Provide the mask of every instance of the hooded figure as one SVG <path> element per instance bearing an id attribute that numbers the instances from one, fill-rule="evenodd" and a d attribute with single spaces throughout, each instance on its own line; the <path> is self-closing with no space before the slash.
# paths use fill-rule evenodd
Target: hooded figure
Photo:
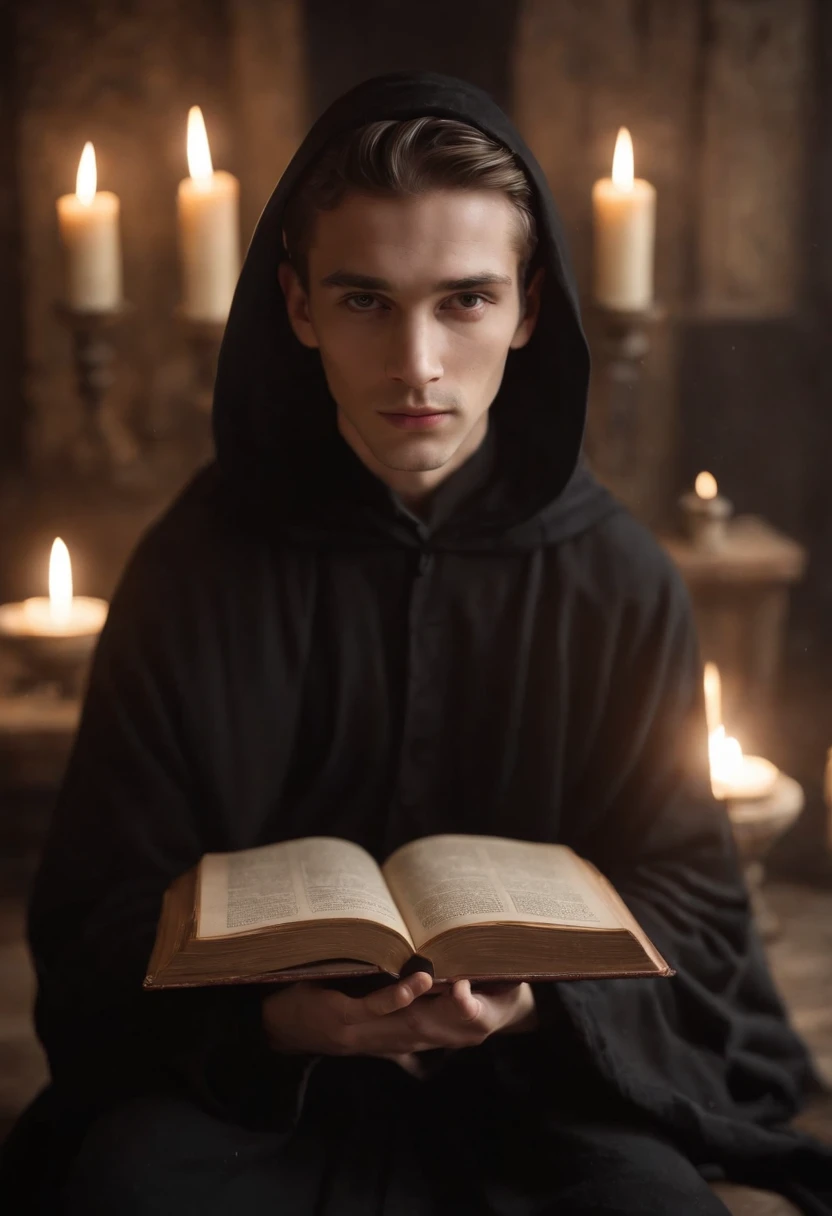
<path id="1" fill-rule="evenodd" d="M 725 811 L 710 795 L 700 661 L 688 601 L 677 573 L 651 537 L 595 483 L 579 460 L 590 366 L 562 231 L 543 172 L 505 114 L 478 88 L 432 73 L 397 73 L 365 82 L 337 100 L 312 127 L 263 212 L 246 257 L 221 349 L 214 405 L 216 457 L 142 539 L 121 580 L 94 660 L 83 716 L 31 901 L 30 937 L 38 978 L 36 1021 L 53 1081 L 17 1126 L 7 1154 L 7 1178 L 25 1162 L 53 1187 L 49 1213 L 65 1181 L 66 1211 L 327 1213 L 724 1212 L 707 1180 L 727 1178 L 783 1192 L 814 1216 L 832 1212 L 832 1151 L 786 1125 L 816 1078 L 769 976 Z M 419 1075 L 374 1056 L 277 1052 L 264 1032 L 262 985 L 150 993 L 141 990 L 164 888 L 203 855 L 314 834 L 346 836 L 382 860 L 408 840 L 445 831 L 567 843 L 608 876 L 677 974 L 672 978 L 533 984 L 534 1027 L 457 1050 L 426 1051 Z M 287 203 L 328 146 L 367 124 L 430 117 L 466 123 L 511 152 L 531 187 L 538 294 L 527 325 L 516 311 L 495 372 L 487 334 L 518 282 L 448 287 L 426 312 L 362 265 L 335 266 L 320 307 L 352 311 L 317 344 L 299 292 L 287 289 Z M 375 237 L 394 265 L 435 264 L 447 254 L 424 201 L 417 194 L 374 211 Z M 457 435 L 455 467 L 425 497 L 406 493 L 415 468 L 388 455 L 389 451 Z M 381 416 L 433 406 L 448 414 L 439 424 Z M 473 249 L 480 249 L 493 198 L 479 211 L 472 198 Z M 329 212 L 343 240 L 361 196 Z M 474 384 L 483 407 L 472 422 L 463 388 Z"/>

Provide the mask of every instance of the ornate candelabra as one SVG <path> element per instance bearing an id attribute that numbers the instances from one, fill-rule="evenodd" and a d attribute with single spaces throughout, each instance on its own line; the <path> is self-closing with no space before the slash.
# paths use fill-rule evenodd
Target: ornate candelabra
<path id="1" fill-rule="evenodd" d="M 210 414 L 213 400 L 213 392 L 216 375 L 219 351 L 225 327 L 224 321 L 194 319 L 180 315 L 180 319 L 187 341 L 192 353 L 195 373 L 194 388 L 194 401 L 199 411 L 204 414 Z"/>
<path id="2" fill-rule="evenodd" d="M 82 472 L 103 475 L 112 469 L 112 454 L 102 422 L 102 407 L 107 394 L 115 382 L 116 331 L 131 310 L 129 304 L 123 302 L 119 308 L 100 312 L 79 311 L 63 303 L 57 303 L 56 308 L 57 314 L 70 330 L 73 344 L 73 356 L 77 388 L 84 410 L 84 422 L 81 442 L 76 459 Z"/>
<path id="3" fill-rule="evenodd" d="M 640 445 L 641 433 L 640 386 L 645 359 L 649 351 L 651 330 L 664 315 L 664 309 L 656 303 L 645 310 L 620 310 L 608 308 L 591 301 L 583 309 L 593 356 L 594 372 L 591 383 L 586 442 L 588 460 L 597 477 L 624 502 L 631 505 L 638 489 L 637 477 L 643 455 Z"/>
<path id="4" fill-rule="evenodd" d="M 79 311 L 63 303 L 57 303 L 55 311 L 71 333 L 76 389 L 83 406 L 83 426 L 74 454 L 77 471 L 83 475 L 109 479 L 117 463 L 103 418 L 104 403 L 117 378 L 117 332 L 133 310 L 126 302 L 116 309 L 98 312 Z M 188 425 L 188 431 L 200 431 L 190 439 L 199 449 L 197 459 L 206 458 L 210 445 L 210 434 L 205 431 L 204 421 L 211 411 L 218 356 L 224 330 L 224 322 L 189 318 L 180 313 L 176 315 L 191 354 L 194 372 L 192 389 L 189 398 L 194 417 Z"/>

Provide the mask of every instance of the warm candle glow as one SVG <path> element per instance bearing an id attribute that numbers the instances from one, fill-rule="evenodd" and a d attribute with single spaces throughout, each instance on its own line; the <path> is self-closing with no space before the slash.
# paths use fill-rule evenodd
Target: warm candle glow
<path id="1" fill-rule="evenodd" d="M 712 782 L 715 786 L 721 784 L 730 784 L 738 779 L 742 773 L 743 761 L 743 752 L 737 739 L 726 735 L 724 726 L 720 724 L 711 734 L 709 738 L 709 756 Z"/>
<path id="2" fill-rule="evenodd" d="M 86 142 L 79 161 L 74 192 L 60 196 L 56 201 L 57 215 L 62 245 L 64 249 L 65 293 L 64 302 L 75 311 L 85 313 L 103 313 L 118 310 L 122 302 L 122 286 L 119 224 L 120 200 L 112 191 L 98 189 L 96 158 L 93 143 Z"/>
<path id="3" fill-rule="evenodd" d="M 722 720 L 721 695 L 721 679 L 718 667 L 713 662 L 705 663 L 704 679 L 704 685 L 706 708 L 706 714 L 709 737 L 720 727 Z"/>
<path id="4" fill-rule="evenodd" d="M 718 483 L 711 473 L 707 472 L 701 472 L 697 477 L 695 483 L 695 491 L 698 496 L 705 500 L 712 500 L 717 496 L 718 490 Z"/>
<path id="5" fill-rule="evenodd" d="M 31 597 L 19 602 L 0 604 L 0 637 L 53 639 L 92 638 L 100 632 L 108 612 L 108 603 L 100 598 L 74 595 L 71 562 L 67 546 L 61 538 L 54 538 L 50 556 L 48 580 L 49 595 Z"/>
<path id="6" fill-rule="evenodd" d="M 52 547 L 49 566 L 49 590 L 50 612 L 57 623 L 66 623 L 72 615 L 73 592 L 71 562 L 67 546 L 61 538 L 55 538 Z"/>
<path id="7" fill-rule="evenodd" d="M 727 735 L 722 720 L 721 695 L 721 679 L 718 667 L 712 663 L 706 663 L 704 681 L 708 734 L 708 749 L 711 785 L 714 796 L 722 800 L 732 799 L 737 801 L 762 798 L 771 792 L 777 780 L 779 770 L 771 762 L 761 757 L 744 755 L 739 740 Z"/>
<path id="8" fill-rule="evenodd" d="M 93 143 L 88 141 L 84 146 L 79 163 L 76 179 L 76 197 L 83 206 L 90 206 L 95 198 L 97 187 L 97 168 Z"/>
<path id="9" fill-rule="evenodd" d="M 192 106 L 188 113 L 187 136 L 187 155 L 190 177 L 200 186 L 209 186 L 213 176 L 213 167 L 204 119 L 199 106 Z"/>
<path id="10" fill-rule="evenodd" d="M 724 726 L 720 725 L 709 738 L 709 754 L 711 782 L 714 795 L 717 799 L 740 801 L 754 800 L 766 797 L 775 786 L 779 773 L 775 765 L 762 757 L 745 755 L 738 740 L 726 735 Z"/>
<path id="11" fill-rule="evenodd" d="M 199 107 L 193 106 L 188 114 L 187 152 L 190 175 L 179 183 L 177 202 L 180 254 L 183 280 L 182 314 L 190 320 L 224 323 L 227 318 L 240 270 L 239 226 L 239 181 L 225 170 L 214 170 L 203 116 Z"/>
<path id="12" fill-rule="evenodd" d="M 617 190 L 629 193 L 633 192 L 634 174 L 634 158 L 632 140 L 628 129 L 623 127 L 618 131 L 614 152 L 612 168 L 612 181 Z"/>
<path id="13" fill-rule="evenodd" d="M 602 307 L 616 311 L 636 312 L 650 309 L 654 298 L 654 254 L 656 211 L 656 189 L 650 182 L 634 176 L 633 143 L 628 129 L 621 126 L 616 137 L 611 176 L 599 178 L 592 186 L 593 232 L 593 297 Z"/>

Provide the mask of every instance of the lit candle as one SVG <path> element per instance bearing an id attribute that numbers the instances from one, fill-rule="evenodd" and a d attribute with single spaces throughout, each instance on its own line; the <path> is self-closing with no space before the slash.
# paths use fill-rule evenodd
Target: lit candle
<path id="1" fill-rule="evenodd" d="M 723 546 L 727 538 L 727 522 L 733 513 L 733 505 L 729 500 L 718 493 L 718 483 L 711 473 L 704 471 L 697 476 L 693 492 L 688 492 L 681 497 L 680 504 L 684 513 L 687 529 L 693 544 L 698 548 L 716 550 Z"/>
<path id="2" fill-rule="evenodd" d="M 178 214 L 183 283 L 183 313 L 190 320 L 224 322 L 227 317 L 240 269 L 239 224 L 239 182 L 233 175 L 224 171 L 214 171 L 203 117 L 199 107 L 193 106 L 188 115 L 187 153 L 190 176 L 180 182 L 178 193 Z"/>
<path id="3" fill-rule="evenodd" d="M 721 693 L 721 678 L 717 665 L 712 662 L 706 662 L 704 672 L 704 684 L 707 726 L 709 737 L 718 729 L 722 722 Z"/>
<path id="4" fill-rule="evenodd" d="M 0 634 L 9 637 L 81 637 L 99 633 L 107 616 L 108 603 L 100 598 L 73 595 L 71 563 L 68 550 L 62 539 L 56 537 L 52 547 L 49 566 L 49 596 L 28 598 L 24 601 L 0 605 Z"/>
<path id="5" fill-rule="evenodd" d="M 81 156 L 77 173 L 75 193 L 61 196 L 57 200 L 58 223 L 66 258 L 66 302 L 73 309 L 83 312 L 105 312 L 118 309 L 122 301 L 122 278 L 119 221 L 120 203 L 117 195 L 109 191 L 97 191 L 97 171 L 93 144 L 87 141 Z"/>
<path id="6" fill-rule="evenodd" d="M 594 183 L 592 194 L 594 225 L 594 295 L 599 304 L 611 309 L 640 310 L 648 308 L 653 300 L 653 281 L 656 193 L 654 186 L 646 180 L 634 178 L 633 146 L 629 131 L 623 127 L 619 130 L 614 152 L 611 178 L 602 178 Z"/>
<path id="7" fill-rule="evenodd" d="M 765 798 L 772 793 L 780 772 L 775 765 L 762 757 L 744 755 L 738 740 L 727 735 L 721 717 L 721 678 L 717 665 L 708 662 L 705 667 L 704 684 L 709 737 L 708 742 L 711 784 L 714 797 L 720 800 L 747 801 Z"/>

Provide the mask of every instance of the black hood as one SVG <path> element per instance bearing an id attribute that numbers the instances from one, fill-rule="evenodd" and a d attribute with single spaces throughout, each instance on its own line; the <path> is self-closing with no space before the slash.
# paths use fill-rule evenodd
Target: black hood
<path id="1" fill-rule="evenodd" d="M 538 227 L 538 256 L 546 270 L 540 314 L 533 336 L 524 348 L 509 352 L 504 377 L 490 414 L 497 442 L 496 468 L 491 481 L 435 534 L 435 547 L 461 549 L 524 548 L 558 541 L 579 533 L 616 508 L 612 498 L 596 484 L 581 462 L 590 362 L 562 225 L 541 168 L 510 120 L 488 94 L 463 80 L 428 72 L 399 72 L 367 80 L 340 97 L 316 120 L 268 201 L 252 237 L 231 308 L 219 358 L 213 417 L 217 459 L 223 474 L 261 516 L 300 538 L 320 544 L 412 543 L 412 535 L 396 519 L 387 489 L 356 457 L 337 429 L 335 404 L 328 389 L 318 350 L 304 348 L 292 332 L 276 270 L 286 255 L 282 237 L 284 206 L 299 178 L 332 138 L 374 120 L 402 120 L 429 115 L 468 122 L 509 148 L 522 165 L 531 184 Z"/>

